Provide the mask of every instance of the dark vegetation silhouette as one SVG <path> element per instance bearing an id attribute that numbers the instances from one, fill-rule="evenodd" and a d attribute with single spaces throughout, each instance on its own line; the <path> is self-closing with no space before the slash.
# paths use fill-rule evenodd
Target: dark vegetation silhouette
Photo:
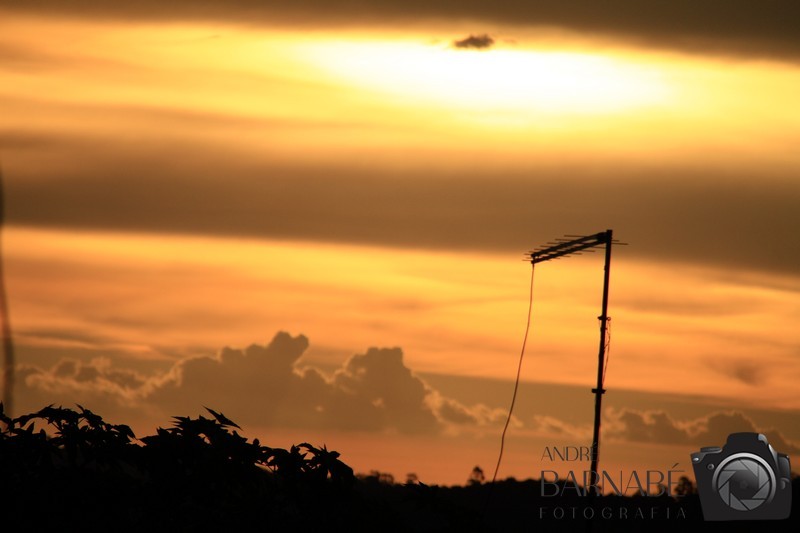
<path id="1" fill-rule="evenodd" d="M 13 418 L 6 415 L 0 402 L 0 503 L 0 531 L 288 531 L 555 531 L 586 530 L 587 523 L 581 514 L 589 501 L 576 490 L 566 490 L 558 498 L 543 498 L 540 481 L 508 479 L 488 484 L 479 465 L 468 476 L 466 486 L 428 486 L 410 472 L 405 484 L 397 484 L 392 475 L 375 470 L 359 476 L 334 451 L 302 442 L 287 449 L 270 447 L 239 435 L 241 427 L 221 413 L 205 408 L 210 417 L 174 417 L 173 426 L 138 439 L 126 424 L 111 424 L 79 404 L 75 409 L 49 406 L 37 412 Z M 678 485 L 675 496 L 637 497 L 599 496 L 590 504 L 599 517 L 603 508 L 610 518 L 595 519 L 591 531 L 674 531 L 685 527 L 724 531 L 749 531 L 758 526 L 752 522 L 704 523 L 692 481 L 685 477 Z M 768 523 L 769 531 L 796 531 L 798 513 L 796 497 L 791 520 Z M 636 508 L 645 509 L 646 517 L 634 517 Z M 552 509 L 563 508 L 564 516 L 556 518 Z M 490 506 L 484 507 L 490 489 L 493 495 Z M 793 484 L 795 495 L 799 488 L 797 478 Z M 650 517 L 651 508 L 656 508 L 656 518 Z M 549 509 L 542 518 L 540 506 Z M 676 518 L 681 508 L 686 517 Z"/>

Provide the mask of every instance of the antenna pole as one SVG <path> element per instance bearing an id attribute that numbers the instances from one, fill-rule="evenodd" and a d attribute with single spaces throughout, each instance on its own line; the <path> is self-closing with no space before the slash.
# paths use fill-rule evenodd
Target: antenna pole
<path id="1" fill-rule="evenodd" d="M 585 488 L 589 497 L 600 495 L 599 483 L 600 479 L 598 468 L 599 453 L 600 428 L 602 409 L 602 395 L 606 392 L 603 386 L 604 380 L 607 338 L 607 329 L 609 318 L 607 314 L 609 289 L 611 251 L 612 243 L 625 244 L 613 240 L 613 233 L 611 229 L 587 236 L 568 236 L 572 239 L 559 239 L 535 250 L 529 252 L 527 256 L 533 264 L 570 255 L 594 251 L 595 247 L 605 245 L 604 281 L 601 314 L 598 318 L 600 322 L 600 337 L 596 388 L 591 389 L 595 396 L 595 410 L 590 472 L 590 481 L 589 486 Z"/>
<path id="2" fill-rule="evenodd" d="M 605 355 L 607 342 L 607 324 L 609 319 L 607 315 L 609 287 L 612 238 L 612 230 L 605 231 L 605 252 L 604 279 L 601 314 L 598 318 L 600 322 L 600 334 L 597 379 L 597 387 L 591 390 L 595 395 L 595 409 L 590 473 L 591 481 L 589 488 L 591 496 L 599 495 L 599 482 L 600 478 L 598 470 L 601 415 L 602 411 L 601 407 L 603 394 L 607 391 L 603 388 Z"/>
<path id="3" fill-rule="evenodd" d="M 15 377 L 15 364 L 12 337 L 7 302 L 3 267 L 2 244 L 0 241 L 0 336 L 2 336 L 2 346 L 4 355 L 3 374 L 3 395 L 2 399 L 5 415 L 11 417 L 14 412 L 14 396 L 13 392 Z M 5 223 L 5 192 L 3 185 L 2 169 L 0 169 L 0 237 Z"/>

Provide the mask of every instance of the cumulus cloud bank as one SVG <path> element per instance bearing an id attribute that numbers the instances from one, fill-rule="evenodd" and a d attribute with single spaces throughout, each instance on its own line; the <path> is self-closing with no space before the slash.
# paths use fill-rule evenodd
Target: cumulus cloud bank
<path id="1" fill-rule="evenodd" d="M 85 361 L 64 357 L 51 367 L 20 366 L 18 372 L 21 402 L 27 410 L 51 403 L 72 404 L 77 402 L 110 416 L 126 416 L 137 410 L 160 411 L 162 416 L 198 413 L 205 404 L 226 413 L 239 423 L 270 427 L 351 430 L 412 434 L 493 432 L 504 425 L 508 408 L 477 403 L 468 405 L 433 388 L 406 366 L 401 348 L 369 348 L 366 352 L 353 355 L 329 375 L 300 361 L 310 344 L 306 336 L 280 332 L 266 345 L 253 344 L 243 349 L 226 347 L 215 355 L 183 359 L 165 371 L 149 375 L 114 366 L 109 358 L 99 357 Z M 604 422 L 604 436 L 614 440 L 691 446 L 722 445 L 731 432 L 751 431 L 765 433 L 775 448 L 785 453 L 800 453 L 800 447 L 775 430 L 762 428 L 739 411 L 720 411 L 696 419 L 678 420 L 665 411 L 608 408 Z M 512 418 L 512 428 L 541 435 L 589 442 L 591 438 L 590 425 L 570 423 L 556 416 L 537 414 Z"/>
<path id="2" fill-rule="evenodd" d="M 729 434 L 736 432 L 755 432 L 764 433 L 775 448 L 784 453 L 800 454 L 800 446 L 787 440 L 778 430 L 759 428 L 752 419 L 739 412 L 733 411 L 717 412 L 697 419 L 682 421 L 673 419 L 669 414 L 662 411 L 639 411 L 624 409 L 619 411 L 611 411 L 607 417 L 608 427 L 606 433 L 609 437 L 633 442 L 694 445 L 701 446 L 724 445 Z"/>
<path id="3" fill-rule="evenodd" d="M 310 344 L 304 335 L 293 336 L 281 331 L 266 345 L 254 344 L 244 349 L 225 348 L 215 356 L 189 358 L 178 362 L 168 372 L 147 376 L 128 370 L 114 368 L 108 358 L 96 358 L 86 363 L 65 357 L 49 369 L 27 366 L 20 368 L 23 397 L 42 403 L 79 401 L 111 408 L 122 405 L 156 406 L 165 413 L 194 413 L 204 405 L 211 405 L 246 423 L 283 427 L 329 428 L 417 433 L 430 433 L 450 423 L 473 422 L 475 414 L 461 420 L 455 419 L 451 412 L 471 413 L 470 409 L 453 400 L 434 402 L 429 399 L 436 393 L 405 365 L 401 348 L 369 348 L 366 353 L 353 355 L 329 377 L 315 368 L 297 364 Z"/>

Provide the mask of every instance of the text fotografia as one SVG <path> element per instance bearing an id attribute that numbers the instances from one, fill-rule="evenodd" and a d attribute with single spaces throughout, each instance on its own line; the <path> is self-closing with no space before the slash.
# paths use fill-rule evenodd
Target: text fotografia
<path id="1" fill-rule="evenodd" d="M 538 511 L 538 518 L 544 520 L 575 520 L 579 519 L 590 520 L 597 518 L 609 520 L 636 520 L 685 519 L 686 515 L 682 507 L 641 506 L 627 507 L 622 506 L 618 507 L 604 506 L 596 509 L 590 506 L 561 506 L 551 507 L 539 506 Z"/>
<path id="2" fill-rule="evenodd" d="M 667 470 L 625 471 L 613 471 L 599 470 L 595 472 L 589 469 L 571 469 L 564 474 L 552 469 L 542 469 L 540 479 L 540 494 L 542 498 L 557 498 L 559 503 L 564 504 L 551 507 L 541 505 L 538 509 L 538 518 L 543 519 L 579 519 L 590 520 L 599 519 L 622 520 L 635 519 L 664 520 L 686 518 L 684 510 L 669 497 L 679 485 L 685 471 L 677 468 L 677 463 Z M 562 447 L 545 447 L 541 457 L 543 463 L 592 461 L 593 449 L 586 446 L 566 446 Z M 635 506 L 626 506 L 621 499 L 612 506 L 603 505 L 610 500 L 599 501 L 590 498 L 599 495 L 623 498 L 627 496 L 653 497 L 651 506 L 640 499 Z M 566 502 L 575 503 L 584 500 L 586 505 L 567 505 Z"/>

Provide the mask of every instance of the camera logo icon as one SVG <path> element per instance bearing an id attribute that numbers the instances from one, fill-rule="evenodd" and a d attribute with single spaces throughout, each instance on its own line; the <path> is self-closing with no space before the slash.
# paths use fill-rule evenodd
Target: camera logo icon
<path id="1" fill-rule="evenodd" d="M 785 454 L 777 453 L 761 433 L 734 433 L 729 435 L 725 447 L 710 446 L 691 454 L 692 461 L 705 520 L 712 521 L 735 520 L 774 520 L 788 518 L 791 508 L 791 482 L 789 457 Z"/>

